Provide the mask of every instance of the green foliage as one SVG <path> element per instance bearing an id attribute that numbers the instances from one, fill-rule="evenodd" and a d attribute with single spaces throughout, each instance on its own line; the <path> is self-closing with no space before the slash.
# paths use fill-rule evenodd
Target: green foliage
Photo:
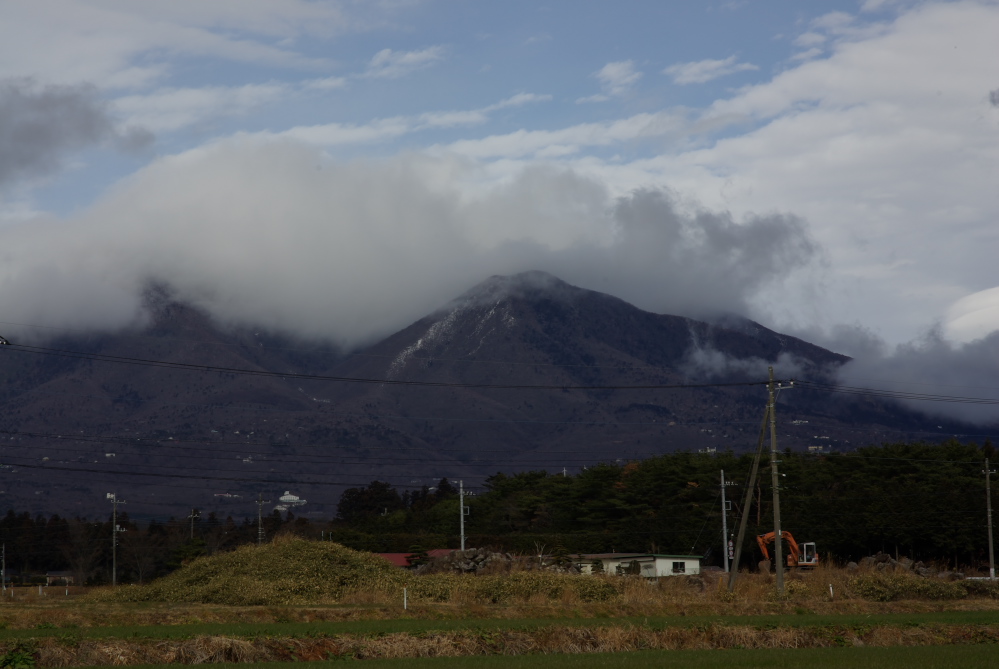
<path id="1" fill-rule="evenodd" d="M 850 589 L 862 598 L 874 601 L 886 602 L 904 599 L 918 599 L 941 600 L 960 599 L 968 596 L 968 590 L 962 582 L 951 582 L 939 579 L 922 577 L 904 570 L 887 570 L 885 571 L 874 571 L 855 576 L 850 582 Z"/>
<path id="2" fill-rule="evenodd" d="M 428 553 L 421 545 L 414 545 L 409 548 L 410 555 L 406 557 L 409 565 L 414 567 L 426 564 L 431 560 Z"/>
<path id="3" fill-rule="evenodd" d="M 999 599 L 999 581 L 973 580 L 962 581 L 962 585 L 971 596 L 988 597 L 995 599 Z"/>
<path id="4" fill-rule="evenodd" d="M 36 665 L 37 659 L 36 650 L 33 644 L 29 642 L 21 642 L 0 656 L 0 669 L 33 669 Z"/>

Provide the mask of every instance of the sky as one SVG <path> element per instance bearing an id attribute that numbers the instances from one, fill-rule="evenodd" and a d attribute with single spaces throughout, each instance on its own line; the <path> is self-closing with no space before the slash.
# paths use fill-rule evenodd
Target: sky
<path id="1" fill-rule="evenodd" d="M 110 330 L 141 323 L 143 290 L 155 283 L 227 322 L 267 327 L 356 347 L 403 327 L 491 275 L 543 269 L 579 286 L 609 292 L 647 310 L 700 317 L 733 312 L 858 358 L 849 379 L 999 397 L 999 183 L 999 2 L 872 0 L 645 1 L 463 2 L 452 0 L 178 0 L 156 3 L 115 0 L 0 0 L 0 327 L 7 338 L 36 336 L 38 327 Z"/>

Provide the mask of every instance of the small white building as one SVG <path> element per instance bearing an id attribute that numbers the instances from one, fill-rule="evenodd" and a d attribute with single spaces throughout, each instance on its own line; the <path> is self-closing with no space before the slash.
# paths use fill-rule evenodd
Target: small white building
<path id="1" fill-rule="evenodd" d="M 595 562 L 599 561 L 602 565 L 605 575 L 621 575 L 636 572 L 640 575 L 649 578 L 655 578 L 669 576 L 696 575 L 700 574 L 702 556 L 641 553 L 601 553 L 599 554 L 581 554 L 572 556 L 573 561 L 582 574 L 591 574 Z"/>
<path id="2" fill-rule="evenodd" d="M 307 503 L 307 501 L 293 494 L 289 491 L 285 491 L 285 494 L 279 497 L 278 504 L 274 507 L 274 511 L 285 512 L 292 508 L 301 506 Z"/>

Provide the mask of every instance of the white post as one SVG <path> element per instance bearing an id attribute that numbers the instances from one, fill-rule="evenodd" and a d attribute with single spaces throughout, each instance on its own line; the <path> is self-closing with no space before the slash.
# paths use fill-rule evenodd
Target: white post
<path id="1" fill-rule="evenodd" d="M 407 588 L 404 588 L 404 610 L 408 610 L 408 593 Z"/>
<path id="2" fill-rule="evenodd" d="M 728 536 L 727 523 L 726 498 L 725 491 L 726 483 L 725 481 L 724 470 L 721 470 L 721 496 L 722 512 L 723 538 L 724 568 L 724 572 L 728 573 L 730 570 L 728 544 L 729 540 Z"/>
<path id="3" fill-rule="evenodd" d="M 117 543 L 117 534 L 120 531 L 117 524 L 117 505 L 127 503 L 123 500 L 118 500 L 115 493 L 107 493 L 106 498 L 112 501 L 113 506 L 112 527 L 112 585 L 116 587 L 116 565 Z"/>
<path id="4" fill-rule="evenodd" d="M 460 547 L 463 552 L 465 549 L 465 534 L 464 523 L 465 511 L 463 485 L 463 481 L 459 481 L 459 491 L 460 513 Z"/>

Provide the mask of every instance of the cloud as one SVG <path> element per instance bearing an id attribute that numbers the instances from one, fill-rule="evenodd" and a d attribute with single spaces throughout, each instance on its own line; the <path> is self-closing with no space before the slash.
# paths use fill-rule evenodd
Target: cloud
<path id="1" fill-rule="evenodd" d="M 113 104 L 116 111 L 134 123 L 158 132 L 171 131 L 192 125 L 209 122 L 218 118 L 243 114 L 253 109 L 276 101 L 289 94 L 290 87 L 280 84 L 250 84 L 241 86 L 216 86 L 196 88 L 161 88 L 150 94 L 124 96 L 115 99 Z"/>
<path id="2" fill-rule="evenodd" d="M 602 94 L 596 94 L 577 98 L 576 102 L 577 104 L 594 103 L 604 102 L 610 100 L 610 96 Z"/>
<path id="3" fill-rule="evenodd" d="M 382 142 L 397 138 L 407 134 L 433 129 L 478 125 L 488 121 L 492 112 L 539 102 L 551 101 L 552 96 L 528 93 L 520 93 L 479 109 L 426 112 L 415 116 L 400 116 L 383 119 L 376 119 L 364 124 L 346 124 L 334 123 L 311 126 L 300 126 L 281 132 L 280 136 L 306 141 L 320 146 Z M 273 136 L 270 132 L 262 136 Z"/>
<path id="4" fill-rule="evenodd" d="M 984 337 L 960 345 L 946 340 L 939 328 L 933 328 L 918 340 L 900 345 L 883 355 L 865 355 L 854 359 L 839 370 L 837 375 L 840 382 L 851 387 L 872 388 L 913 393 L 987 399 L 999 402 L 999 385 L 995 382 L 999 375 L 999 330 Z M 896 401 L 910 409 L 932 416 L 959 420 L 982 425 L 999 425 L 999 405 L 970 402 L 938 402 L 905 399 Z"/>
<path id="5" fill-rule="evenodd" d="M 999 330 L 999 286 L 969 295 L 959 300 L 948 309 L 943 329 L 948 338 L 961 342 L 968 342 L 985 337 L 990 333 Z"/>
<path id="6" fill-rule="evenodd" d="M 633 60 L 609 62 L 594 74 L 606 94 L 612 96 L 620 96 L 628 92 L 642 77 L 642 73 L 635 70 Z"/>
<path id="7" fill-rule="evenodd" d="M 372 58 L 362 76 L 370 78 L 400 78 L 420 69 L 428 67 L 444 58 L 445 50 L 443 46 L 437 45 L 420 50 L 407 52 L 395 51 L 387 48 L 380 51 Z"/>
<path id="8" fill-rule="evenodd" d="M 521 130 L 501 135 L 493 135 L 477 139 L 455 141 L 446 147 L 448 151 L 476 158 L 515 158 L 545 154 L 550 155 L 553 148 L 564 149 L 558 155 L 565 155 L 578 152 L 582 147 L 611 146 L 647 138 L 676 136 L 692 130 L 692 125 L 686 117 L 673 112 L 642 113 L 612 122 L 580 124 L 556 130 L 533 131 Z"/>
<path id="9" fill-rule="evenodd" d="M 305 89 L 320 90 L 333 90 L 345 87 L 347 83 L 347 79 L 344 77 L 328 77 L 324 78 L 312 79 L 304 82 Z"/>
<path id="10" fill-rule="evenodd" d="M 140 318 L 141 290 L 151 282 L 169 285 L 178 298 L 204 308 L 223 322 L 249 323 L 353 346 L 407 325 L 487 277 L 541 268 L 575 284 L 616 294 L 647 309 L 670 312 L 739 311 L 754 292 L 813 260 L 816 250 L 803 223 L 792 216 L 772 215 L 736 220 L 724 212 L 692 211 L 667 192 L 647 189 L 622 198 L 612 198 L 605 187 L 570 170 L 533 166 L 500 183 L 492 183 L 475 162 L 454 156 L 405 155 L 379 161 L 336 162 L 315 148 L 289 139 L 245 136 L 159 160 L 119 185 L 90 210 L 69 220 L 36 221 L 6 227 L 0 271 L 0 307 L 5 321 L 76 328 L 126 326 Z"/>
<path id="11" fill-rule="evenodd" d="M 675 64 L 664 69 L 663 73 L 669 75 L 675 83 L 683 85 L 694 83 L 704 83 L 720 77 L 743 71 L 752 71 L 759 70 L 758 66 L 748 63 L 739 63 L 734 55 L 722 60 L 706 60 Z"/>
<path id="12" fill-rule="evenodd" d="M 126 150 L 138 148 L 150 139 L 147 132 L 137 129 L 120 129 L 92 86 L 42 86 L 29 79 L 0 80 L 0 187 L 21 180 L 45 175 L 58 170 L 69 155 L 91 145 L 109 141 Z"/>
<path id="13" fill-rule="evenodd" d="M 12 3 L 4 7 L 4 21 L 0 22 L 0 76 L 28 76 L 55 83 L 91 82 L 102 88 L 135 88 L 149 85 L 169 74 L 170 57 L 179 54 L 278 67 L 329 68 L 329 63 L 278 45 L 302 35 L 329 36 L 353 29 L 367 21 L 364 7 L 351 4 L 349 13 L 342 3 L 325 0 L 287 0 L 279 3 L 263 0 L 206 3 L 195 0 L 173 0 L 167 3 L 102 2 L 98 0 L 55 0 L 43 3 Z"/>
<path id="14" fill-rule="evenodd" d="M 756 318 L 781 329 L 811 323 L 863 322 L 892 344 L 904 342 L 946 312 L 955 301 L 971 293 L 995 286 L 994 249 L 999 247 L 999 206 L 993 168 L 999 159 L 999 109 L 991 104 L 987 92 L 996 88 L 995 34 L 999 34 L 999 7 L 985 3 L 922 4 L 879 29 L 835 40 L 828 56 L 791 67 L 767 81 L 743 88 L 713 103 L 700 119 L 730 120 L 721 138 L 621 166 L 605 165 L 599 173 L 610 180 L 642 171 L 650 181 L 657 178 L 713 207 L 726 207 L 735 212 L 767 211 L 775 205 L 803 216 L 828 254 L 829 271 L 818 294 L 799 293 L 792 284 L 755 302 Z"/>

